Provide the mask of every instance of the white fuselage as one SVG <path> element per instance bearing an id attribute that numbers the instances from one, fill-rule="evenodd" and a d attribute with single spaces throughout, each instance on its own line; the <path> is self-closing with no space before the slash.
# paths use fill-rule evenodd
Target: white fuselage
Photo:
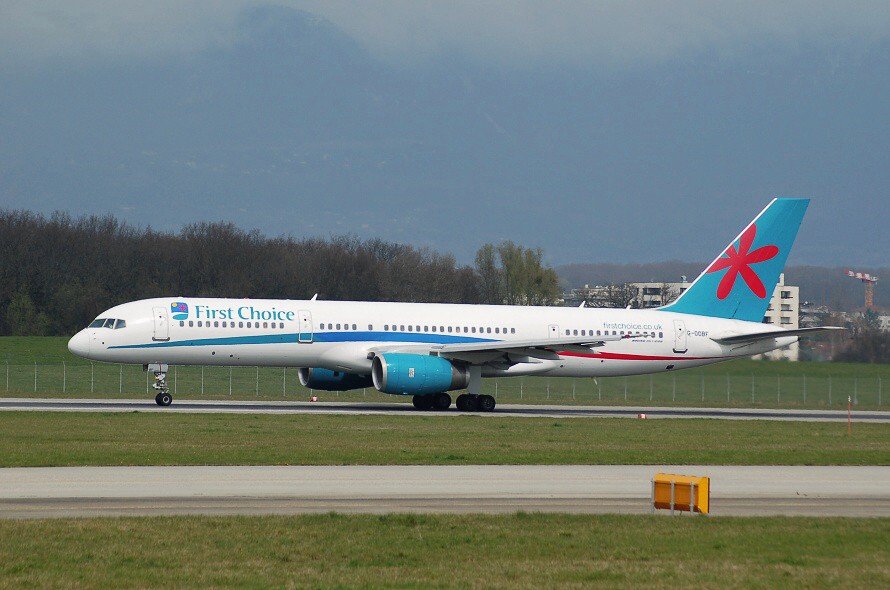
<path id="1" fill-rule="evenodd" d="M 99 317 L 122 320 L 117 327 L 89 327 L 76 334 L 69 345 L 73 353 L 98 361 L 139 364 L 315 367 L 367 375 L 371 372 L 372 349 L 422 343 L 444 344 L 525 341 L 537 339 L 576 337 L 629 334 L 634 336 L 597 346 L 586 352 L 556 350 L 559 358 L 518 363 L 508 367 L 484 366 L 482 376 L 504 376 L 538 374 L 572 377 L 635 375 L 697 366 L 761 353 L 796 342 L 796 337 L 782 337 L 735 345 L 719 344 L 709 337 L 717 333 L 755 333 L 769 329 L 763 324 L 654 310 L 402 303 L 187 298 L 160 298 L 131 302 L 109 309 Z M 187 314 L 171 313 L 171 302 L 185 303 Z"/>

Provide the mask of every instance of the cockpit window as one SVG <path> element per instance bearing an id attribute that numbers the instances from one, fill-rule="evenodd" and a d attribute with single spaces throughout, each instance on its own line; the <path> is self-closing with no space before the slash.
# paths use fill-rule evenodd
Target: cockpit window
<path id="1" fill-rule="evenodd" d="M 88 328 L 98 328 L 121 329 L 126 327 L 126 320 L 110 318 L 98 318 L 89 324 Z"/>

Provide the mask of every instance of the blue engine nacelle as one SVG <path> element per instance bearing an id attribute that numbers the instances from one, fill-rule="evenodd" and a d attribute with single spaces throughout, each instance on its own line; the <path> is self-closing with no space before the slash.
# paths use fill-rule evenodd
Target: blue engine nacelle
<path id="1" fill-rule="evenodd" d="M 466 388 L 469 383 L 469 373 L 466 368 L 453 365 L 449 360 L 439 357 L 426 355 L 395 353 L 387 353 L 375 356 L 372 362 L 372 378 L 374 387 L 383 393 L 394 394 L 419 395 L 431 394 Z"/>
<path id="2" fill-rule="evenodd" d="M 328 369 L 320 368 L 300 368 L 298 373 L 300 382 L 303 386 L 311 389 L 327 391 L 344 391 L 368 387 L 373 384 L 370 376 L 362 375 L 340 371 L 332 371 Z"/>

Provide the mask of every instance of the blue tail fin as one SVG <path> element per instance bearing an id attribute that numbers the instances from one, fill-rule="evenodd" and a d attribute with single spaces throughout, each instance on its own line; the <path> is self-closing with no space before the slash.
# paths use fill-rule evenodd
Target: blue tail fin
<path id="1" fill-rule="evenodd" d="M 791 199 L 777 198 L 772 201 L 726 248 L 699 276 L 685 292 L 674 302 L 660 309 L 667 311 L 760 322 L 763 318 L 809 203 L 809 199 Z"/>

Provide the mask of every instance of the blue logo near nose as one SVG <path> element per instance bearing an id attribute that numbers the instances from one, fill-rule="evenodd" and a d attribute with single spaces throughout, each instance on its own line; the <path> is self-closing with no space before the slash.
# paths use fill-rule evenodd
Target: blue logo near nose
<path id="1" fill-rule="evenodd" d="M 183 302 L 172 302 L 171 305 L 172 318 L 175 320 L 183 320 L 188 319 L 188 307 L 187 303 Z"/>

